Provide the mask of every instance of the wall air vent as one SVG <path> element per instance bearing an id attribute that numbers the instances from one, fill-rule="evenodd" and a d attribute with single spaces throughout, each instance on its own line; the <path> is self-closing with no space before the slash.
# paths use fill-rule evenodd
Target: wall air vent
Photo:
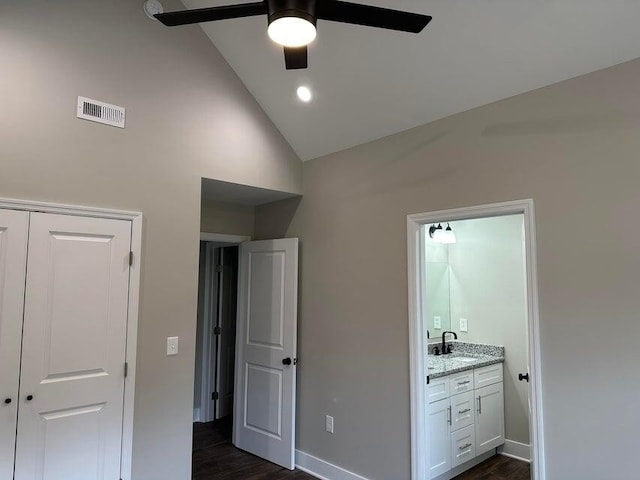
<path id="1" fill-rule="evenodd" d="M 100 101 L 78 96 L 77 113 L 77 117 L 83 119 L 88 120 L 121 128 L 125 128 L 125 108 L 109 104 Z"/>

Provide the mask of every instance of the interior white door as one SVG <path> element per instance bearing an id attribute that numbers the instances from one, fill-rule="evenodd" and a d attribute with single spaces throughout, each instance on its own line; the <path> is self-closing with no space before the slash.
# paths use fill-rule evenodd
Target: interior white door
<path id="1" fill-rule="evenodd" d="M 126 221 L 37 213 L 32 213 L 29 233 L 23 340 L 15 472 L 15 480 L 114 480 L 120 478 L 120 471 L 128 294 L 131 223 Z"/>
<path id="2" fill-rule="evenodd" d="M 0 479 L 13 479 L 16 426 L 18 405 L 18 394 L 23 313 L 25 276 L 29 213 L 10 210 L 0 210 Z"/>
<path id="3" fill-rule="evenodd" d="M 216 410 L 216 420 L 231 414 L 233 409 L 236 330 L 237 308 L 238 270 L 238 247 L 220 247 L 220 261 L 221 269 L 219 281 L 218 324 L 217 360 L 216 385 L 216 392 L 218 392 L 218 400 Z"/>
<path id="4" fill-rule="evenodd" d="M 236 374 L 236 398 L 234 412 L 234 443 L 237 447 L 289 469 L 294 469 L 296 364 L 298 257 L 298 239 L 281 239 L 243 243 L 240 247 Z"/>

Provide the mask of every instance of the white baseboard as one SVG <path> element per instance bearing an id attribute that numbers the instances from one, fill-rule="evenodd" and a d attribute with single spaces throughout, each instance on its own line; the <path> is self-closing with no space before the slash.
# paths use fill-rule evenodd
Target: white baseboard
<path id="1" fill-rule="evenodd" d="M 305 472 L 321 480 L 368 480 L 368 479 L 345 469 L 320 459 L 300 450 L 296 450 L 296 468 Z"/>
<path id="2" fill-rule="evenodd" d="M 531 461 L 531 449 L 530 445 L 510 440 L 505 440 L 505 444 L 501 447 L 498 448 L 498 453 L 518 460 L 523 461 L 530 463 Z"/>

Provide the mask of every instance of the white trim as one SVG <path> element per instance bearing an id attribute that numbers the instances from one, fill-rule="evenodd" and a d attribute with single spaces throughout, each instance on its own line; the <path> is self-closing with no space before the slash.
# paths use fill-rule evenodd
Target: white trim
<path id="1" fill-rule="evenodd" d="M 530 199 L 512 201 L 411 215 L 407 216 L 409 331 L 410 351 L 411 413 L 411 480 L 429 479 L 427 464 L 428 455 L 427 428 L 425 405 L 426 376 L 425 372 L 426 352 L 425 347 L 426 337 L 422 323 L 420 295 L 422 282 L 422 275 L 418 267 L 421 253 L 421 226 L 430 223 L 517 214 L 524 214 L 527 284 L 528 330 L 529 346 L 529 371 L 531 378 L 529 393 L 529 403 L 531 407 L 530 426 L 532 465 L 532 480 L 546 480 L 545 471 L 540 351 L 536 244 L 534 202 Z"/>
<path id="2" fill-rule="evenodd" d="M 296 468 L 322 480 L 368 480 L 367 478 L 330 463 L 300 450 L 295 450 L 295 464 Z"/>
<path id="3" fill-rule="evenodd" d="M 223 234 L 217 233 L 201 232 L 200 237 L 200 241 L 209 241 L 226 243 L 233 244 L 239 244 L 251 240 L 251 236 L 237 235 Z"/>
<path id="4" fill-rule="evenodd" d="M 129 220 L 132 221 L 139 216 L 143 216 L 140 212 L 124 211 L 72 205 L 14 199 L 0 198 L 0 208 L 17 210 L 59 214 L 64 214 L 80 216 L 87 216 L 101 218 Z"/>
<path id="5" fill-rule="evenodd" d="M 137 344 L 137 333 L 139 317 L 139 305 L 141 264 L 143 215 L 139 212 L 115 210 L 26 200 L 0 198 L 0 208 L 24 211 L 113 219 L 131 221 L 131 252 L 133 252 L 133 263 L 130 269 L 127 332 L 127 341 L 125 359 L 128 365 L 128 373 L 125 379 L 122 434 L 121 465 L 121 480 L 131 480 L 132 458 L 136 366 Z"/>
<path id="6" fill-rule="evenodd" d="M 193 413 L 193 422 L 201 422 L 200 415 L 201 409 L 199 408 L 194 408 Z"/>
<path id="7" fill-rule="evenodd" d="M 132 221 L 131 252 L 133 252 L 133 260 L 130 271 L 128 318 L 126 356 L 125 360 L 128 365 L 127 377 L 125 379 L 125 391 L 124 400 L 122 454 L 121 465 L 121 480 L 130 480 L 132 473 L 133 437 L 136 376 L 139 311 L 140 282 L 141 276 L 143 226 L 143 216 L 139 212 Z"/>
<path id="8" fill-rule="evenodd" d="M 505 444 L 498 448 L 498 453 L 505 456 L 524 462 L 531 463 L 531 449 L 530 445 L 515 441 L 506 439 Z"/>

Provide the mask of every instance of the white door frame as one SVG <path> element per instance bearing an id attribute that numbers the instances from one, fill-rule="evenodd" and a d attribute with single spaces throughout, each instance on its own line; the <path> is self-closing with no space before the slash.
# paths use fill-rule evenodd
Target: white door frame
<path id="1" fill-rule="evenodd" d="M 212 369 L 213 351 L 211 339 L 213 326 L 211 320 L 211 315 L 204 315 L 203 324 L 202 338 L 196 340 L 200 342 L 202 355 L 201 362 L 201 386 L 200 409 L 199 419 L 206 421 L 214 420 L 213 415 L 213 410 L 210 397 L 212 391 L 213 373 Z M 250 236 L 223 234 L 215 233 L 201 232 L 200 237 L 201 241 L 216 243 L 216 247 L 233 246 L 252 240 Z M 210 312 L 212 304 L 212 300 L 211 296 L 214 285 L 210 277 L 213 272 L 208 272 L 205 266 L 204 307 L 205 313 Z"/>
<path id="2" fill-rule="evenodd" d="M 121 475 L 122 480 L 131 480 L 135 389 L 136 367 L 137 334 L 139 317 L 139 300 L 141 265 L 142 233 L 143 215 L 139 212 L 123 211 L 98 208 L 13 199 L 0 198 L 0 208 L 31 212 L 35 211 L 49 213 L 110 219 L 125 220 L 132 222 L 131 241 L 131 249 L 133 261 L 129 273 L 129 296 L 125 361 L 127 365 L 127 374 L 125 378 L 122 438 Z"/>
<path id="3" fill-rule="evenodd" d="M 530 431 L 533 480 L 546 480 L 545 469 L 541 375 L 537 267 L 537 255 L 534 206 L 532 198 L 513 201 L 409 215 L 407 219 L 408 252 L 408 280 L 410 360 L 411 412 L 411 480 L 429 480 L 428 462 L 429 454 L 427 415 L 426 375 L 427 369 L 426 329 L 422 324 L 422 312 L 421 291 L 423 283 L 422 273 L 423 269 L 417 267 L 422 264 L 421 227 L 425 224 L 517 214 L 523 214 L 524 221 L 527 288 L 529 371 L 531 378 L 529 393 L 530 417 Z"/>

